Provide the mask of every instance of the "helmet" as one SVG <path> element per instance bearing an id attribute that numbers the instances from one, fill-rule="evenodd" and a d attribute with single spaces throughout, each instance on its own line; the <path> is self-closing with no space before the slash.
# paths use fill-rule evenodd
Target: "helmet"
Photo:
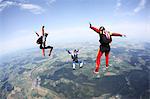
<path id="1" fill-rule="evenodd" d="M 102 31 L 105 30 L 105 29 L 102 25 L 99 29 Z"/>
<path id="2" fill-rule="evenodd" d="M 46 38 L 48 35 L 48 33 L 45 33 Z"/>
<path id="3" fill-rule="evenodd" d="M 76 49 L 73 51 L 76 52 Z"/>

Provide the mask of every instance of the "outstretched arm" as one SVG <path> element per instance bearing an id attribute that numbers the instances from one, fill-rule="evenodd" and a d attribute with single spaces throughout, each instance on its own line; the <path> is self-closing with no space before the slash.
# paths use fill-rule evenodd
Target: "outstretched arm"
<path id="1" fill-rule="evenodd" d="M 123 35 L 119 33 L 111 33 L 111 36 L 121 36 L 122 38 Z"/>
<path id="2" fill-rule="evenodd" d="M 89 25 L 90 23 L 90 28 L 95 31 L 95 32 L 100 33 L 100 30 L 92 26 L 90 22 Z"/>
<path id="3" fill-rule="evenodd" d="M 70 51 L 66 49 L 66 51 L 69 53 L 67 54 L 71 54 L 71 52 Z"/>
<path id="4" fill-rule="evenodd" d="M 79 53 L 79 49 L 75 52 L 77 52 L 78 55 Z"/>
<path id="5" fill-rule="evenodd" d="M 36 32 L 35 32 L 38 37 L 39 37 L 39 34 Z"/>
<path id="6" fill-rule="evenodd" d="M 42 34 L 44 37 L 44 26 L 42 26 Z"/>

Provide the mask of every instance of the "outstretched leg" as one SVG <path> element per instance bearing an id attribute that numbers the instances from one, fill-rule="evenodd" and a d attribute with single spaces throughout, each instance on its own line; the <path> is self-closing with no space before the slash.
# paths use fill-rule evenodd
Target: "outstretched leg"
<path id="1" fill-rule="evenodd" d="M 53 49 L 53 47 L 52 46 L 48 46 L 44 48 L 46 49 L 50 49 L 49 52 L 49 56 L 50 56 Z"/>
<path id="2" fill-rule="evenodd" d="M 72 67 L 73 65 L 73 70 L 75 70 L 75 62 L 73 62 Z"/>
<path id="3" fill-rule="evenodd" d="M 79 64 L 80 68 L 84 67 L 83 66 L 83 61 L 80 61 Z"/>
<path id="4" fill-rule="evenodd" d="M 105 52 L 105 56 L 106 64 L 106 68 L 108 68 L 109 64 L 109 52 Z"/>
<path id="5" fill-rule="evenodd" d="M 50 45 L 49 56 L 50 56 L 53 49 L 52 45 L 51 47 Z"/>
<path id="6" fill-rule="evenodd" d="M 103 53 L 103 52 L 100 51 L 100 49 L 98 49 L 97 59 L 96 60 L 96 64 L 95 73 L 98 73 L 100 67 L 101 57 Z"/>

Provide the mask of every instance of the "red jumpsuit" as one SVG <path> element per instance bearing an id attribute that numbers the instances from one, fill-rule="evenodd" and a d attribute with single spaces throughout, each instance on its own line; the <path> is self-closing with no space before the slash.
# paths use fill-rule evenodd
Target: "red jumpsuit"
<path id="1" fill-rule="evenodd" d="M 104 53 L 105 53 L 106 67 L 107 68 L 108 68 L 109 62 L 109 57 L 110 45 L 109 44 L 112 40 L 111 36 L 122 36 L 122 34 L 116 33 L 110 33 L 109 31 L 105 31 L 103 32 L 99 29 L 96 28 L 92 26 L 89 27 L 100 35 L 100 41 L 99 39 L 100 43 L 100 49 L 99 47 L 98 52 L 96 60 L 96 65 L 95 72 L 98 72 L 100 67 L 101 57 L 103 54 Z M 105 43 L 101 38 L 104 36 L 106 36 L 107 39 L 110 39 L 110 42 L 109 43 Z"/>

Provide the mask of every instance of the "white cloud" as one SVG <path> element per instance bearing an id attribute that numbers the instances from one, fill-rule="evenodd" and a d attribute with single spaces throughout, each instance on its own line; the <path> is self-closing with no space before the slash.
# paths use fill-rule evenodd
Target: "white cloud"
<path id="1" fill-rule="evenodd" d="M 117 9 L 118 11 L 121 6 L 122 5 L 121 0 L 117 0 L 116 9 L 116 11 Z"/>
<path id="2" fill-rule="evenodd" d="M 118 11 L 122 5 L 121 0 L 117 0 L 115 7 L 116 7 L 115 10 L 116 11 Z"/>
<path id="3" fill-rule="evenodd" d="M 133 10 L 135 12 L 133 13 L 138 13 L 140 11 L 145 8 L 146 0 L 140 0 L 140 1 L 137 7 Z"/>
<path id="4" fill-rule="evenodd" d="M 46 0 L 47 4 L 49 5 L 57 1 L 55 0 Z"/>
<path id="5" fill-rule="evenodd" d="M 0 13 L 2 11 L 7 7 L 12 6 L 10 5 L 15 5 L 15 3 L 11 1 L 8 1 L 4 2 L 0 1 Z"/>
<path id="6" fill-rule="evenodd" d="M 117 14 L 125 16 L 128 15 L 134 15 L 139 12 L 143 9 L 145 8 L 146 4 L 146 0 L 139 0 L 139 2 L 136 7 L 132 9 L 127 11 L 125 9 L 121 9 L 124 8 L 122 6 L 126 4 L 122 4 L 122 0 L 117 0 L 116 4 L 115 13 L 115 14 L 119 15 Z M 124 12 L 124 10 L 125 10 L 125 11 Z M 120 12 L 119 13 L 119 11 L 120 11 Z"/>
<path id="7" fill-rule="evenodd" d="M 41 7 L 37 5 L 28 3 L 20 3 L 12 1 L 1 1 L 0 4 L 0 12 L 1 12 L 6 8 L 12 6 L 16 6 L 22 9 L 27 10 L 33 13 L 34 14 L 40 14 L 44 12 L 45 10 Z"/>
<path id="8" fill-rule="evenodd" d="M 19 4 L 20 8 L 27 10 L 28 10 L 33 13 L 36 14 L 40 14 L 45 11 L 44 10 L 42 7 L 41 7 L 37 5 L 31 4 L 20 4 L 22 3 Z"/>

